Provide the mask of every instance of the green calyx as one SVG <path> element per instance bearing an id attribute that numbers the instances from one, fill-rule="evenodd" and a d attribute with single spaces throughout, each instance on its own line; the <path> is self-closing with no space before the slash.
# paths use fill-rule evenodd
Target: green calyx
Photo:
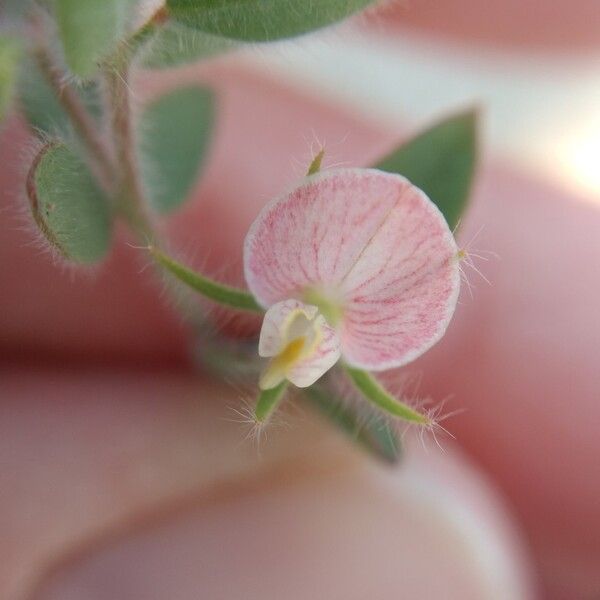
<path id="1" fill-rule="evenodd" d="M 324 148 L 317 153 L 311 162 L 307 171 L 307 177 L 312 175 L 320 172 L 325 152 Z"/>
<path id="2" fill-rule="evenodd" d="M 254 413 L 254 417 L 258 423 L 265 423 L 278 407 L 283 399 L 287 388 L 287 381 L 283 381 L 278 385 L 276 387 L 261 391 L 258 398 Z"/>
<path id="3" fill-rule="evenodd" d="M 392 416 L 413 423 L 423 425 L 431 425 L 431 421 L 427 416 L 420 413 L 415 410 L 389 393 L 384 387 L 375 377 L 366 371 L 345 365 L 345 369 L 356 388 L 372 403 L 377 407 Z"/>

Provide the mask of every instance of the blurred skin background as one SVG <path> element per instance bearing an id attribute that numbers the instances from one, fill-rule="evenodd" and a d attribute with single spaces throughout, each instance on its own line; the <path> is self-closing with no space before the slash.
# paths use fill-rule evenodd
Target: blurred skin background
<path id="1" fill-rule="evenodd" d="M 460 242 L 499 256 L 478 265 L 491 284 L 470 273 L 474 298 L 464 293 L 446 338 L 407 371 L 421 376 L 418 393 L 440 401 L 451 395 L 447 410 L 465 409 L 443 424 L 457 439 L 441 438 L 442 453 L 433 442 L 408 439 L 407 461 L 392 471 L 372 464 L 307 413 L 288 415 L 290 429 L 275 426 L 259 452 L 232 417 L 240 390 L 202 378 L 191 363 L 188 328 L 161 297 L 161 287 L 124 237 L 105 266 L 89 276 L 67 272 L 34 247 L 19 206 L 27 135 L 18 117 L 5 126 L 1 139 L 0 310 L 0 597 L 69 599 L 308 598 L 594 599 L 600 597 L 600 480 L 598 474 L 600 411 L 600 235 L 600 7 L 596 1 L 479 3 L 473 0 L 395 4 L 341 28 L 159 76 L 139 74 L 139 99 L 191 79 L 210 83 L 218 92 L 219 110 L 215 143 L 193 201 L 166 225 L 173 242 L 200 265 L 239 277 L 242 238 L 261 205 L 301 175 L 318 143 L 326 144 L 326 165 L 366 165 L 406 137 L 446 113 L 472 104 L 481 107 L 481 160 L 471 204 L 460 229 Z"/>

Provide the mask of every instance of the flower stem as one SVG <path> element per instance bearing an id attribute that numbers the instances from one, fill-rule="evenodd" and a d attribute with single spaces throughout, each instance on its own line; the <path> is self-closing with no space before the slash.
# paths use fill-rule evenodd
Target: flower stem
<path id="1" fill-rule="evenodd" d="M 264 309 L 259 305 L 251 294 L 242 290 L 216 282 L 190 269 L 179 263 L 165 254 L 157 248 L 151 245 L 148 249 L 156 261 L 178 279 L 196 291 L 213 301 L 226 306 L 237 309 L 258 312 L 262 313 Z"/>
<path id="2" fill-rule="evenodd" d="M 355 386 L 362 392 L 365 397 L 382 410 L 391 415 L 402 419 L 406 421 L 423 425 L 427 425 L 431 424 L 430 418 L 416 411 L 390 394 L 371 374 L 363 370 L 347 366 L 345 368 Z"/>
<path id="3" fill-rule="evenodd" d="M 98 132 L 98 127 L 81 101 L 77 93 L 68 85 L 63 84 L 60 71 L 49 52 L 44 46 L 40 45 L 33 51 L 34 58 L 43 76 L 52 89 L 56 97 L 69 117 L 94 162 L 97 167 L 97 175 L 106 189 L 110 189 L 113 178 L 114 169 L 109 152 L 102 137 Z"/>
<path id="4" fill-rule="evenodd" d="M 148 243 L 158 244 L 158 238 L 150 219 L 146 212 L 143 188 L 140 180 L 135 148 L 135 142 L 131 112 L 130 75 L 131 51 L 125 46 L 120 51 L 113 62 L 106 66 L 106 75 L 111 113 L 111 124 L 117 164 L 119 168 L 117 188 L 118 208 L 122 215 L 135 233 Z"/>

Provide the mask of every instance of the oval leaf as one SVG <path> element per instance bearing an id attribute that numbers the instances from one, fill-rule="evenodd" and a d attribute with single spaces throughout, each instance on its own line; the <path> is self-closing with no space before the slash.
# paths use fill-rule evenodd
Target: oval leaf
<path id="1" fill-rule="evenodd" d="M 59 31 L 62 42 L 67 64 L 74 73 L 83 78 L 90 78 L 95 74 L 99 62 L 110 54 L 114 49 L 125 30 L 128 10 L 130 2 L 119 0 L 56 0 L 55 8 Z"/>
<path id="2" fill-rule="evenodd" d="M 476 165 L 477 151 L 477 113 L 471 110 L 450 117 L 440 122 L 411 140 L 374 165 L 378 169 L 403 175 L 415 185 L 423 190 L 442 212 L 452 230 L 456 227 L 466 207 Z"/>
<path id="3" fill-rule="evenodd" d="M 176 22 L 170 22 L 160 28 L 152 38 L 147 42 L 142 51 L 141 64 L 145 67 L 155 69 L 171 67 L 193 62 L 211 57 L 233 49 L 237 45 L 232 41 L 222 37 L 209 34 L 186 26 Z"/>
<path id="4" fill-rule="evenodd" d="M 188 195 L 195 181 L 209 145 L 214 117 L 214 106 L 212 92 L 203 88 L 195 86 L 188 88 L 182 88 L 161 97 L 146 108 L 141 117 L 140 130 L 140 151 L 142 176 L 147 193 L 153 208 L 160 213 L 166 213 L 179 207 Z"/>
<path id="5" fill-rule="evenodd" d="M 30 170 L 27 181 L 27 191 L 33 216 L 41 231 L 52 246 L 67 259 L 84 264 L 95 263 L 105 256 L 109 248 L 111 233 L 111 221 L 108 203 L 95 181 L 88 168 L 78 156 L 65 145 L 61 143 L 50 143 L 45 146 L 37 156 Z"/>
<path id="6" fill-rule="evenodd" d="M 167 6 L 173 18 L 199 30 L 229 38 L 247 41 L 269 41 L 299 35 L 326 26 L 343 19 L 371 4 L 373 0 L 321 0 L 315 1 L 277 0 L 167 0 Z"/>

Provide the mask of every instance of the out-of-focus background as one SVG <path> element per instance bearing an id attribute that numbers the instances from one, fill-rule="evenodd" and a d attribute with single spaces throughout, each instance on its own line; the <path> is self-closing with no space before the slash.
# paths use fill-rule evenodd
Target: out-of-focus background
<path id="1" fill-rule="evenodd" d="M 600 233 L 600 2 L 585 2 L 439 2 L 415 0 L 377 14 L 361 25 L 284 44 L 269 52 L 252 52 L 246 60 L 271 74 L 352 111 L 381 128 L 414 132 L 446 113 L 473 105 L 481 110 L 481 166 L 475 188 L 475 204 L 494 203 L 495 209 L 482 211 L 460 239 L 466 244 L 473 238 L 475 251 L 492 252 L 514 274 L 496 278 L 494 265 L 477 261 L 489 283 L 474 273 L 468 274 L 475 287 L 473 298 L 462 301 L 458 318 L 499 291 L 512 289 L 512 298 L 496 310 L 508 324 L 485 332 L 487 308 L 481 315 L 483 336 L 494 336 L 504 350 L 495 357 L 477 335 L 460 338 L 458 333 L 431 361 L 435 367 L 444 361 L 446 380 L 421 389 L 442 396 L 444 392 L 457 394 L 450 405 L 467 412 L 450 420 L 447 426 L 478 463 L 495 475 L 525 528 L 534 554 L 544 598 L 595 598 L 600 590 L 600 532 L 591 524 L 600 522 L 600 500 L 594 499 L 599 479 L 596 462 L 600 455 L 591 431 L 599 426 L 600 370 L 584 365 L 586 352 L 600 352 L 600 310 L 594 307 L 600 273 L 600 250 L 590 239 Z M 591 227 L 579 230 L 577 222 L 555 208 L 558 202 L 576 206 Z M 448 348 L 471 355 L 472 364 L 454 376 Z M 497 221 L 505 205 L 503 244 L 497 244 Z M 571 331 L 568 337 L 550 333 L 554 323 L 557 331 Z M 327 140 L 334 153 L 343 140 Z M 511 328 L 519 329 L 521 335 L 511 336 Z M 540 320 L 536 311 L 550 313 Z M 553 287 L 564 289 L 555 298 Z M 425 377 L 430 364 L 425 358 Z M 516 322 L 510 324 L 513 308 Z"/>
<path id="2" fill-rule="evenodd" d="M 407 467 L 392 475 L 355 467 L 345 448 L 323 446 L 323 431 L 277 430 L 263 455 L 241 442 L 243 436 L 222 407 L 240 394 L 190 379 L 185 327 L 159 299 L 131 246 L 120 244 L 103 271 L 82 279 L 57 267 L 29 244 L 30 236 L 17 209 L 22 172 L 17 165 L 29 148 L 22 123 L 15 116 L 1 134 L 0 341 L 4 372 L 0 385 L 0 594 L 10 600 L 39 598 L 97 600 L 277 598 L 417 598 L 594 600 L 600 597 L 600 370 L 597 365 L 600 342 L 600 8 L 599 0 L 508 0 L 502 3 L 471 0 L 412 0 L 394 3 L 340 27 L 289 41 L 249 48 L 203 68 L 186 67 L 176 75 L 149 76 L 150 86 L 197 77 L 218 89 L 220 109 L 215 148 L 191 206 L 171 223 L 181 246 L 216 268 L 227 255 L 236 271 L 241 238 L 260 205 L 300 174 L 312 149 L 326 145 L 326 165 L 361 164 L 448 113 L 474 105 L 480 109 L 481 157 L 470 207 L 458 239 L 488 259 L 476 262 L 488 282 L 474 272 L 468 273 L 474 295 L 464 294 L 447 337 L 411 369 L 423 376 L 416 391 L 440 401 L 449 396 L 448 412 L 459 412 L 443 423 L 456 440 L 442 437 L 443 452 L 410 443 Z"/>
<path id="3" fill-rule="evenodd" d="M 596 1 L 572 8 L 577 21 L 569 32 L 569 15 L 562 15 L 556 1 L 541 9 L 536 2 L 514 3 L 503 8 L 467 3 L 448 3 L 453 9 L 412 2 L 408 5 L 377 14 L 353 32 L 339 29 L 283 43 L 262 52 L 252 51 L 247 59 L 283 80 L 350 108 L 366 119 L 388 128 L 395 123 L 404 129 L 425 126 L 444 113 L 470 106 L 480 107 L 482 116 L 482 148 L 485 156 L 529 173 L 592 202 L 597 201 L 600 194 L 600 36 L 600 9 Z M 522 30 L 513 30 L 513 18 Z M 546 26 L 544 17 L 553 20 Z"/>

